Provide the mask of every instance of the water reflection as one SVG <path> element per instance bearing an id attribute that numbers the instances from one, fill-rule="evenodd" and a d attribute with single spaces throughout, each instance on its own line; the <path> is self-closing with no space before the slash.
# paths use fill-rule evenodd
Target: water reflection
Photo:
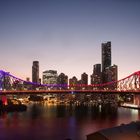
<path id="1" fill-rule="evenodd" d="M 61 117 L 62 118 L 66 116 L 67 114 L 66 115 L 67 111 L 66 113 L 67 109 L 66 106 L 62 105 L 57 105 L 56 108 L 56 117 L 60 118 Z"/>
<path id="2" fill-rule="evenodd" d="M 33 106 L 31 108 L 31 113 L 30 111 L 31 116 L 31 120 L 32 118 L 33 120 L 39 118 L 41 116 L 42 112 L 40 107 L 39 106 L 41 105 L 37 104 L 33 104 Z"/>
<path id="3" fill-rule="evenodd" d="M 140 118 L 140 114 L 139 111 L 128 109 L 120 108 L 118 109 L 109 105 L 99 106 L 77 105 L 49 105 L 41 103 L 33 103 L 28 105 L 28 110 L 25 112 L 21 112 L 5 113 L 0 116 L 0 129 L 2 134 L 3 134 L 0 138 L 5 140 L 12 139 L 19 139 L 21 140 L 27 138 L 25 139 L 44 140 L 48 139 L 51 140 L 64 140 L 68 139 L 75 140 L 85 140 L 87 134 L 97 131 L 97 130 L 105 128 L 114 126 L 119 125 L 122 123 L 128 123 L 132 121 L 138 120 Z"/>

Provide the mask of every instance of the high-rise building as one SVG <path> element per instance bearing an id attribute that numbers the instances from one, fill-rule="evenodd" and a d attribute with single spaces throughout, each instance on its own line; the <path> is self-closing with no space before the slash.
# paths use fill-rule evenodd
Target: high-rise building
<path id="1" fill-rule="evenodd" d="M 39 83 L 39 61 L 33 61 L 32 70 L 32 82 Z"/>
<path id="2" fill-rule="evenodd" d="M 101 64 L 95 64 L 93 67 L 93 74 L 91 76 L 91 84 L 101 84 L 101 80 L 102 78 L 101 75 L 102 77 L 101 68 Z"/>
<path id="3" fill-rule="evenodd" d="M 73 85 L 77 84 L 78 80 L 74 75 L 73 77 L 69 79 L 69 85 Z"/>
<path id="4" fill-rule="evenodd" d="M 107 81 L 105 71 L 106 68 L 111 66 L 111 42 L 106 42 L 108 43 L 102 43 L 102 83 L 106 83 Z"/>
<path id="5" fill-rule="evenodd" d="M 118 69 L 117 65 L 113 65 L 113 66 L 108 67 L 105 69 L 105 73 L 107 82 L 117 81 L 118 79 Z M 111 87 L 108 88 L 112 89 L 115 89 L 117 87 L 117 83 L 115 83 L 109 86 Z"/>
<path id="6" fill-rule="evenodd" d="M 56 70 L 47 70 L 43 72 L 43 78 L 42 76 L 43 84 L 53 84 L 51 85 L 56 84 L 57 84 L 57 81 L 58 75 Z"/>
<path id="7" fill-rule="evenodd" d="M 70 89 L 77 89 L 78 80 L 74 75 L 73 77 L 69 79 L 69 83 Z"/>
<path id="8" fill-rule="evenodd" d="M 101 64 L 97 64 L 93 65 L 93 74 L 97 75 L 101 74 Z"/>
<path id="9" fill-rule="evenodd" d="M 88 82 L 88 74 L 86 74 L 85 71 L 82 75 L 81 73 L 81 79 L 82 89 L 87 89 L 88 87 L 87 88 Z"/>
<path id="10" fill-rule="evenodd" d="M 67 89 L 68 83 L 68 76 L 63 73 L 61 73 L 58 77 L 57 79 L 57 83 L 61 85 L 61 89 Z"/>
<path id="11" fill-rule="evenodd" d="M 81 73 L 81 84 L 88 85 L 88 74 L 86 74 L 85 71 L 82 75 Z"/>
<path id="12" fill-rule="evenodd" d="M 106 42 L 108 43 L 102 43 L 102 73 L 107 67 L 111 66 L 111 42 Z"/>

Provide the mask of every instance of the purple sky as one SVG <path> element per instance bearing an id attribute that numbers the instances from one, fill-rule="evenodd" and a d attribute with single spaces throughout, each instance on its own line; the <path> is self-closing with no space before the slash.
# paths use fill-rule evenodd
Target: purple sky
<path id="1" fill-rule="evenodd" d="M 74 75 L 80 78 L 81 73 L 85 72 L 90 75 L 92 73 L 93 65 L 97 63 L 101 63 L 101 43 L 108 41 L 112 41 L 112 64 L 118 65 L 119 71 L 119 79 L 124 77 L 136 71 L 140 70 L 140 62 L 139 64 L 140 56 L 140 0 L 0 0 L 0 69 L 10 72 L 16 76 L 24 79 L 27 77 L 31 77 L 31 73 L 32 61 L 37 60 L 40 62 L 40 77 L 42 77 L 42 71 L 51 69 L 56 70 L 60 73 L 63 72 L 69 76 L 69 78 Z"/>

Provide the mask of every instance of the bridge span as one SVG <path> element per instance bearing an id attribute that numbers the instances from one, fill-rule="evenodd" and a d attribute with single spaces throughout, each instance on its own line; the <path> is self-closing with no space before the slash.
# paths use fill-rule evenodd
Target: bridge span
<path id="1" fill-rule="evenodd" d="M 36 94 L 41 93 L 83 93 L 99 93 L 118 94 L 127 93 L 140 94 L 140 71 L 135 72 L 128 76 L 122 79 L 117 81 L 113 81 L 105 83 L 95 84 L 90 85 L 80 84 L 70 84 L 72 85 L 64 84 L 45 84 L 35 83 L 28 81 L 23 80 L 9 73 L 2 70 L 0 70 L 0 93 L 3 94 L 10 94 L 27 93 L 25 94 L 32 93 Z"/>

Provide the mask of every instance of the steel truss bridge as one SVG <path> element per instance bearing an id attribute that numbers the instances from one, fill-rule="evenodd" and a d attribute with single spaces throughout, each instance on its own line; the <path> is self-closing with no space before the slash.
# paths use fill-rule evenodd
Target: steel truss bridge
<path id="1" fill-rule="evenodd" d="M 32 93 L 114 93 L 112 94 L 127 93 L 140 94 L 140 71 L 135 72 L 132 74 L 120 80 L 116 81 L 112 81 L 107 83 L 99 84 L 88 85 L 80 84 L 70 84 L 72 85 L 64 84 L 43 84 L 26 81 L 15 76 L 9 73 L 2 70 L 0 70 L 0 94 L 13 94 Z"/>

